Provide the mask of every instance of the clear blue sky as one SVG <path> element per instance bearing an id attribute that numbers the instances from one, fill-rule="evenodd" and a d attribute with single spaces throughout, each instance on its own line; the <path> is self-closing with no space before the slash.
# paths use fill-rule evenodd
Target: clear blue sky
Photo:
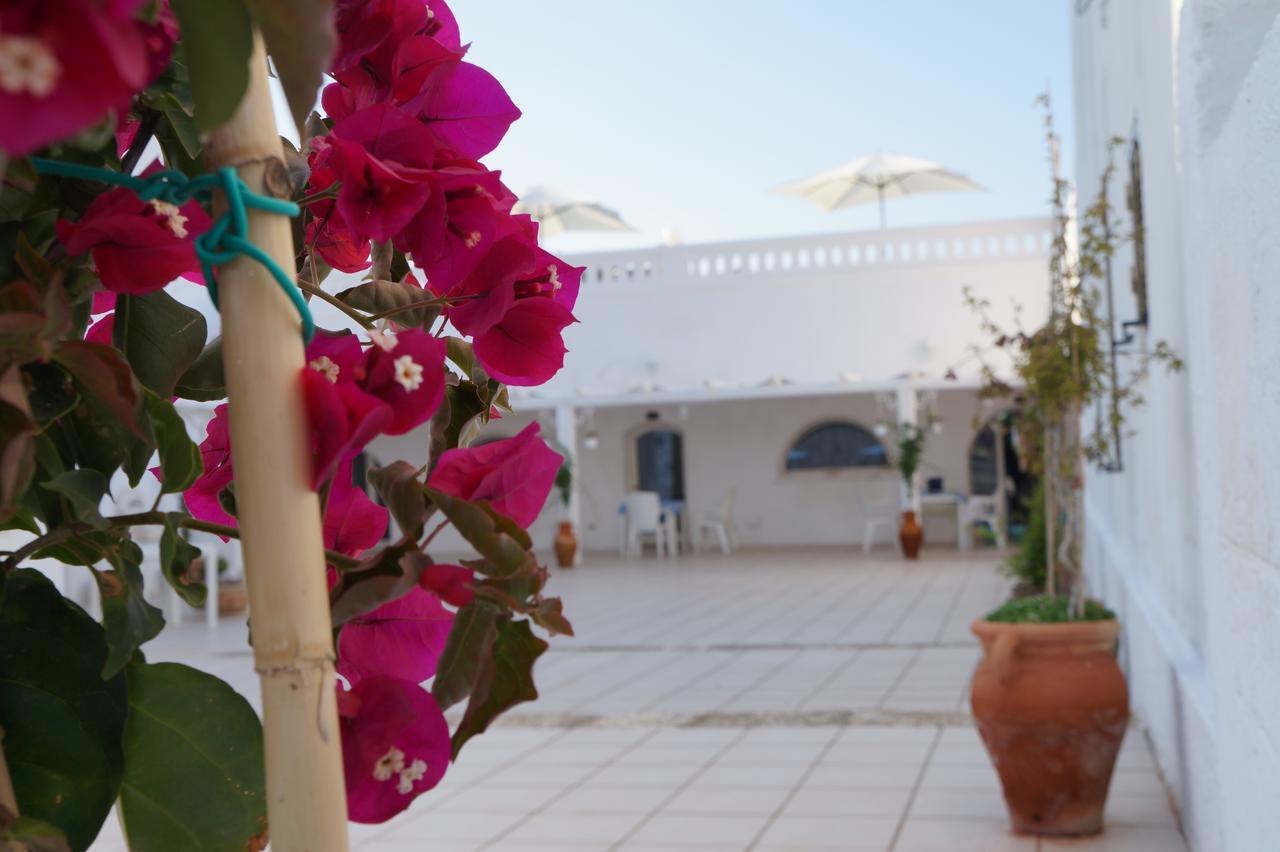
<path id="1" fill-rule="evenodd" d="M 911 198 L 890 202 L 890 226 L 1038 215 L 1045 210 L 1048 181 L 1040 115 L 1032 100 L 1048 86 L 1054 95 L 1059 130 L 1070 143 L 1071 123 L 1068 0 L 837 0 L 541 0 L 450 0 L 474 60 L 498 76 L 524 113 L 500 148 L 485 160 L 516 190 L 542 183 L 618 209 L 638 230 L 636 235 L 564 235 L 549 245 L 563 251 L 653 245 L 666 225 L 676 226 L 685 242 L 787 235 L 876 227 L 874 206 L 827 214 L 803 201 L 771 194 L 772 187 L 880 150 L 937 160 L 983 184 L 989 192 Z"/>

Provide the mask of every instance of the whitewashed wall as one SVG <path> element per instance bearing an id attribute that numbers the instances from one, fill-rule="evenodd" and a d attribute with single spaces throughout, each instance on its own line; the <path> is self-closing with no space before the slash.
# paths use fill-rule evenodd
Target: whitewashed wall
<path id="1" fill-rule="evenodd" d="M 1077 4 L 1074 32 L 1078 169 L 1082 204 L 1105 165 L 1106 139 L 1136 133 L 1141 140 L 1151 326 L 1143 341 L 1168 340 L 1189 363 L 1185 374 L 1154 374 L 1144 390 L 1148 406 L 1129 415 L 1138 435 L 1126 440 L 1123 473 L 1090 475 L 1086 487 L 1087 563 L 1094 591 L 1120 612 L 1125 625 L 1123 652 L 1135 707 L 1148 727 L 1162 768 L 1178 799 L 1189 838 L 1196 852 L 1249 852 L 1280 847 L 1280 655 L 1280 458 L 1274 432 L 1280 417 L 1280 287 L 1280 244 L 1275 235 L 1280 205 L 1280 170 L 1273 166 L 1280 137 L 1280 2 L 1162 0 Z M 1129 256 L 1122 256 L 1115 271 L 1118 312 L 1127 318 L 1135 312 L 1128 292 Z M 1112 202 L 1124 210 L 1123 169 Z"/>

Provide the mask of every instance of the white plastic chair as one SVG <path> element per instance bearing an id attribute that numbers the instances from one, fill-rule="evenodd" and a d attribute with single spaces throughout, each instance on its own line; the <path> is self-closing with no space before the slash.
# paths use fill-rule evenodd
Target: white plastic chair
<path id="1" fill-rule="evenodd" d="M 958 531 L 958 535 L 970 535 L 974 523 L 982 523 L 988 526 L 994 534 L 997 547 L 1003 549 L 1006 545 L 1006 537 L 1000 518 L 998 503 L 998 497 L 994 495 L 970 495 L 966 500 L 966 520 L 965 529 Z"/>
<path id="2" fill-rule="evenodd" d="M 714 536 L 723 554 L 729 555 L 733 550 L 731 513 L 736 494 L 736 488 L 731 488 L 727 494 L 719 512 L 702 512 L 695 519 L 693 532 L 695 549 L 701 551 L 708 535 Z"/>
<path id="3" fill-rule="evenodd" d="M 860 511 L 864 519 L 863 548 L 864 554 L 869 554 L 873 548 L 878 531 L 882 526 L 888 530 L 890 540 L 896 550 L 900 552 L 901 544 L 897 536 L 901 515 L 896 503 L 871 501 L 864 495 L 859 497 Z"/>
<path id="4" fill-rule="evenodd" d="M 646 492 L 639 491 L 629 493 L 624 500 L 625 510 L 625 554 L 632 557 L 639 557 L 642 552 L 641 537 L 654 536 L 656 553 L 659 558 L 669 554 L 667 539 L 668 526 L 663 520 L 663 514 L 659 496 L 656 492 Z"/>

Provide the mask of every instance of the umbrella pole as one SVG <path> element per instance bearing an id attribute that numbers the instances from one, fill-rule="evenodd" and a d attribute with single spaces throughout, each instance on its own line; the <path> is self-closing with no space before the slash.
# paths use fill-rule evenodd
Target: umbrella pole
<path id="1" fill-rule="evenodd" d="M 877 186 L 880 223 L 881 230 L 887 229 L 887 222 L 885 198 L 885 189 L 883 185 Z"/>
<path id="2" fill-rule="evenodd" d="M 284 852 L 346 852 L 347 816 L 334 681 L 333 649 L 318 496 L 310 487 L 310 461 L 300 375 L 305 363 L 298 313 L 267 270 L 255 261 L 243 256 L 219 268 L 226 379 L 238 508 L 251 613 L 251 639 L 262 695 L 268 814 L 272 848 Z M 266 59 L 261 36 L 255 35 L 247 92 L 231 120 L 211 133 L 206 151 L 209 167 L 235 166 L 251 191 L 272 195 L 278 181 L 268 179 L 274 168 L 283 173 L 282 151 L 268 85 Z M 248 211 L 249 239 L 286 271 L 296 268 L 290 219 L 275 213 Z M 225 210 L 225 199 L 215 198 L 215 215 Z"/>

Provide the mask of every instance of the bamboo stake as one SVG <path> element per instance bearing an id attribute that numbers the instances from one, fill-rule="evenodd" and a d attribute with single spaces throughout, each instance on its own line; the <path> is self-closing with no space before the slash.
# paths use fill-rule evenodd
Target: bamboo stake
<path id="1" fill-rule="evenodd" d="M 16 795 L 8 769 L 3 748 L 5 732 L 0 727 L 0 805 L 16 817 L 18 813 L 18 807 L 16 799 Z"/>
<path id="2" fill-rule="evenodd" d="M 238 508 L 252 617 L 251 636 L 262 692 L 269 826 L 272 848 L 284 852 L 344 852 L 348 848 L 345 795 L 335 697 L 331 623 L 325 576 L 319 501 L 310 481 L 300 370 L 305 364 L 298 315 L 269 273 L 253 260 L 241 258 L 221 268 L 219 277 L 225 365 Z M 255 35 L 248 90 L 232 120 L 212 133 L 206 151 L 211 169 L 235 164 L 249 189 L 263 193 L 268 162 L 283 157 L 267 81 L 267 68 L 261 38 Z M 295 265 L 290 221 L 281 215 L 249 212 L 249 238 L 287 271 Z"/>

